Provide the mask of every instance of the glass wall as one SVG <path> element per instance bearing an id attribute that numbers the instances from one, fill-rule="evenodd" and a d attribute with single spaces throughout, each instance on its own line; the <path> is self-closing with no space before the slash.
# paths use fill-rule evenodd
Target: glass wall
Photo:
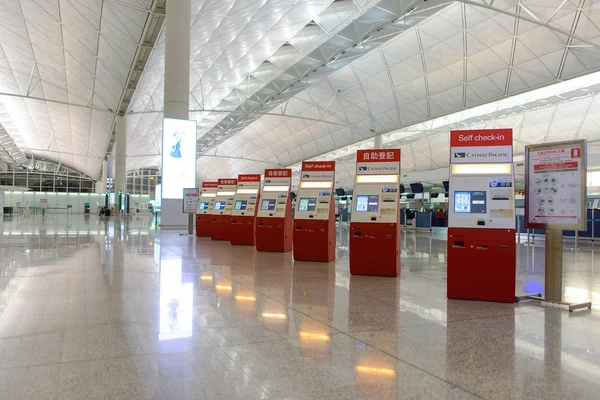
<path id="1" fill-rule="evenodd" d="M 0 172 L 0 185 L 25 187 L 32 191 L 43 192 L 88 193 L 93 193 L 96 180 L 82 174 L 67 167 L 52 162 L 44 161 L 33 161 L 27 165 L 10 165 L 8 170 Z"/>
<path id="2" fill-rule="evenodd" d="M 127 173 L 127 192 L 132 194 L 149 195 L 154 199 L 156 185 L 161 183 L 160 170 L 154 169 L 141 169 L 139 170 L 131 171 Z"/>

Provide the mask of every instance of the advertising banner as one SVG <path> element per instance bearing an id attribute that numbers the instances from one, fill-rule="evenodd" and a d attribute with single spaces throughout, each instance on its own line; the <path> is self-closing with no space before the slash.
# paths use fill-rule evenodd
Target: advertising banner
<path id="1" fill-rule="evenodd" d="M 526 146 L 525 193 L 525 224 L 527 228 L 565 229 L 574 230 L 586 230 L 587 218 L 585 214 L 585 201 L 587 196 L 586 177 L 586 151 L 587 145 L 585 140 L 560 142 Z"/>
<path id="2" fill-rule="evenodd" d="M 47 199 L 40 199 L 40 206 L 42 209 L 46 209 L 47 207 Z"/>
<path id="3" fill-rule="evenodd" d="M 400 149 L 384 149 L 378 150 L 375 149 L 371 150 L 357 150 L 356 175 L 399 175 L 401 166 Z"/>
<path id="4" fill-rule="evenodd" d="M 335 161 L 315 162 L 306 161 L 302 163 L 301 181 L 333 181 L 335 173 Z"/>
<path id="5" fill-rule="evenodd" d="M 184 188 L 194 187 L 196 183 L 196 121 L 165 118 L 163 121 L 162 164 L 162 199 L 182 199 Z"/>
<path id="6" fill-rule="evenodd" d="M 492 129 L 488 130 L 462 130 L 450 132 L 450 162 L 454 164 L 459 163 L 511 163 L 513 159 L 512 146 L 513 142 L 512 133 L 512 129 Z"/>
<path id="7" fill-rule="evenodd" d="M 198 193 L 198 189 L 194 188 L 183 188 L 183 213 L 187 213 L 189 214 L 193 213 L 195 214 L 197 210 L 199 197 Z"/>

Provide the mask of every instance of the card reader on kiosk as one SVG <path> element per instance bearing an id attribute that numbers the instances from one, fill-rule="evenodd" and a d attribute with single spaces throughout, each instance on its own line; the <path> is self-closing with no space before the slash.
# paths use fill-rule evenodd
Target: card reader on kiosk
<path id="1" fill-rule="evenodd" d="M 230 235 L 231 231 L 230 227 L 231 223 L 231 216 L 237 185 L 237 179 L 218 179 L 218 187 L 213 205 L 212 216 L 211 238 L 214 240 L 230 240 Z"/>
<path id="2" fill-rule="evenodd" d="M 255 245 L 256 215 L 257 205 L 259 201 L 259 194 L 261 179 L 261 174 L 243 174 L 238 176 L 237 187 L 233 208 L 231 212 L 231 233 L 230 240 L 232 245 Z"/>
<path id="3" fill-rule="evenodd" d="M 516 251 L 515 226 L 514 173 L 512 159 L 512 129 L 507 129 L 495 130 L 451 131 L 451 154 L 449 199 L 448 206 L 448 258 L 447 297 L 454 299 L 513 302 L 515 298 Z"/>
<path id="4" fill-rule="evenodd" d="M 399 211 L 400 181 L 400 149 L 384 149 L 380 150 L 357 150 L 357 168 L 353 194 L 352 221 L 350 225 L 350 273 L 354 275 L 398 276 L 400 272 L 400 215 Z"/>
<path id="5" fill-rule="evenodd" d="M 218 186 L 218 182 L 203 182 L 198 203 L 198 207 L 196 215 L 196 235 L 199 237 L 211 237 L 213 203 L 215 198 Z"/>
<path id="6" fill-rule="evenodd" d="M 257 212 L 256 225 L 256 249 L 259 251 L 278 252 L 287 252 L 292 250 L 292 210 L 290 194 L 292 171 L 291 169 L 267 169 L 265 172 L 265 177 L 263 189 L 260 195 L 260 200 Z"/>
<path id="7" fill-rule="evenodd" d="M 302 162 L 301 180 L 296 198 L 296 208 L 294 217 L 293 248 L 294 259 L 298 261 L 312 261 L 329 262 L 335 259 L 336 242 L 335 219 L 335 213 L 333 196 L 335 167 L 335 161 L 328 161 L 324 162 Z"/>

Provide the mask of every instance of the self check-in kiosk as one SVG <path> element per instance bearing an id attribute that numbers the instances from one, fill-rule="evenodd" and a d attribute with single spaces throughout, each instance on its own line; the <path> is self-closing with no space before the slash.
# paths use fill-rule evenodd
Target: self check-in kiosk
<path id="1" fill-rule="evenodd" d="M 448 260 L 447 297 L 454 299 L 515 302 L 515 283 L 516 261 L 514 178 L 512 158 L 512 129 L 500 129 L 496 130 L 451 131 L 450 197 L 448 204 Z"/>
<path id="2" fill-rule="evenodd" d="M 357 166 L 353 196 L 353 203 L 352 216 L 350 227 L 350 273 L 354 275 L 399 276 L 400 270 L 400 214 L 399 210 L 400 182 L 400 149 L 384 149 L 382 150 L 358 150 L 357 155 Z"/>
<path id="3" fill-rule="evenodd" d="M 203 182 L 201 188 L 196 217 L 196 235 L 199 237 L 210 237 L 211 235 L 213 202 L 215 198 L 218 186 L 218 182 Z"/>
<path id="4" fill-rule="evenodd" d="M 296 199 L 296 205 L 294 218 L 293 247 L 294 259 L 298 261 L 310 261 L 329 262 L 335 260 L 336 239 L 333 191 L 335 168 L 335 161 L 325 162 L 302 162 L 301 179 Z"/>
<path id="5" fill-rule="evenodd" d="M 231 212 L 231 233 L 230 240 L 232 245 L 255 245 L 256 212 L 259 199 L 259 194 L 261 179 L 261 174 L 244 174 L 238 176 L 237 187 L 233 208 Z"/>
<path id="6" fill-rule="evenodd" d="M 265 178 L 262 193 L 261 191 L 259 206 L 257 211 L 256 242 L 256 248 L 259 251 L 278 252 L 287 252 L 292 250 L 292 242 L 293 238 L 292 229 L 292 209 L 290 193 L 292 173 L 292 169 L 267 169 L 265 172 Z"/>
<path id="7" fill-rule="evenodd" d="M 213 204 L 212 217 L 211 238 L 214 240 L 230 240 L 231 231 L 230 227 L 231 223 L 231 217 L 237 185 L 237 179 L 218 179 L 218 186 L 215 199 Z"/>

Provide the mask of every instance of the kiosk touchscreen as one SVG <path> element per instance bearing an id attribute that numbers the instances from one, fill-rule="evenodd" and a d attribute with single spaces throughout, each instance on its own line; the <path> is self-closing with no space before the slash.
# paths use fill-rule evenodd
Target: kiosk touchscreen
<path id="1" fill-rule="evenodd" d="M 233 209 L 234 200 L 237 186 L 237 179 L 218 179 L 218 186 L 214 200 L 212 212 L 212 223 L 211 238 L 214 240 L 230 240 L 231 232 L 230 226 L 231 224 L 231 213 Z"/>
<path id="2" fill-rule="evenodd" d="M 258 251 L 283 252 L 287 252 L 292 250 L 292 208 L 290 194 L 292 171 L 291 169 L 267 169 L 265 172 L 265 177 L 263 189 L 260 195 L 259 206 L 257 211 L 256 226 L 256 247 Z"/>
<path id="3" fill-rule="evenodd" d="M 243 174 L 238 176 L 236 194 L 234 200 L 233 208 L 231 212 L 231 244 L 236 245 L 255 245 L 256 219 L 257 205 L 259 201 L 259 194 L 261 179 L 261 174 Z"/>
<path id="4" fill-rule="evenodd" d="M 353 195 L 353 200 L 352 218 L 350 226 L 350 273 L 354 275 L 399 276 L 400 270 L 400 212 L 399 208 L 400 192 L 400 149 L 384 149 L 382 150 L 358 150 L 357 155 L 357 167 Z"/>
<path id="5" fill-rule="evenodd" d="M 198 205 L 198 209 L 196 215 L 196 235 L 199 237 L 211 237 L 212 219 L 212 212 L 214 199 L 215 199 L 218 186 L 218 182 L 203 182 L 202 185 Z"/>
<path id="6" fill-rule="evenodd" d="M 512 160 L 512 129 L 451 132 L 451 156 L 448 213 L 448 268 L 447 291 L 449 298 L 459 299 L 507 302 L 515 302 L 515 274 L 516 268 L 514 174 Z"/>
<path id="7" fill-rule="evenodd" d="M 294 218 L 293 244 L 294 260 L 299 261 L 312 261 L 329 262 L 335 259 L 336 242 L 335 223 L 335 204 L 333 198 L 334 188 L 335 162 L 331 161 L 324 162 L 302 162 L 301 179 L 296 199 L 296 208 Z"/>

